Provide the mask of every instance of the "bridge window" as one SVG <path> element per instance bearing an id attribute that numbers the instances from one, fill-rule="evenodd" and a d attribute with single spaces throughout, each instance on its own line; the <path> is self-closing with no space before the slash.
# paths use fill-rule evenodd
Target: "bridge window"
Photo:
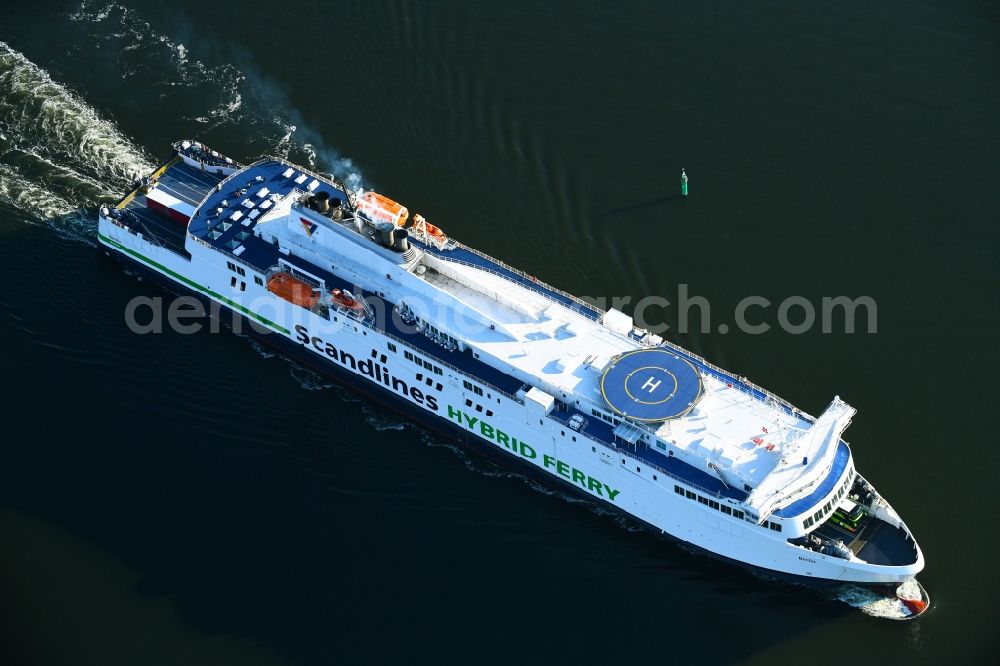
<path id="1" fill-rule="evenodd" d="M 413 362 L 414 358 L 413 354 L 409 351 L 404 351 L 404 355 L 405 359 Z"/>
<path id="2" fill-rule="evenodd" d="M 391 342 L 387 342 L 387 347 L 390 351 L 394 352 L 397 352 L 397 348 L 395 344 Z"/>
<path id="3" fill-rule="evenodd" d="M 698 502 L 704 505 L 708 505 L 709 503 L 708 499 L 699 495 L 697 498 Z"/>
<path id="4" fill-rule="evenodd" d="M 732 508 L 726 505 L 722 505 L 721 507 L 721 511 L 725 514 L 730 515 L 732 515 Z"/>
<path id="5" fill-rule="evenodd" d="M 782 525 L 774 522 L 769 522 L 769 526 L 772 531 L 781 532 L 782 530 Z"/>
<path id="6" fill-rule="evenodd" d="M 264 283 L 262 278 L 259 276 L 254 275 L 254 280 L 257 285 L 263 286 Z"/>
<path id="7" fill-rule="evenodd" d="M 688 499 L 694 499 L 698 496 L 695 493 L 689 490 L 685 490 L 685 494 Z"/>
<path id="8" fill-rule="evenodd" d="M 710 500 L 709 505 L 714 509 L 719 510 L 720 506 L 719 502 Z"/>
<path id="9" fill-rule="evenodd" d="M 734 510 L 733 515 L 735 518 L 742 519 L 744 518 L 744 511 Z"/>

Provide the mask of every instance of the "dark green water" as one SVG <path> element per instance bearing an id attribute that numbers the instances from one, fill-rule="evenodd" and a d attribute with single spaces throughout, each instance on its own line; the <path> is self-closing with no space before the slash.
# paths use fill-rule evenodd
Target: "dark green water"
<path id="1" fill-rule="evenodd" d="M 3 9 L 0 44 L 0 235 L 8 283 L 0 296 L 5 430 L 0 492 L 0 622 L 4 663 L 339 663 L 412 660 L 622 663 L 806 660 L 810 663 L 995 660 L 996 537 L 991 526 L 995 501 L 998 296 L 995 254 L 1000 246 L 1000 17 L 990 3 L 291 2 L 283 4 L 173 1 L 170 7 L 25 3 Z M 671 338 L 816 414 L 838 393 L 860 411 L 848 433 L 859 468 L 904 516 L 924 549 L 933 610 L 915 623 L 876 619 L 824 594 L 773 582 L 690 553 L 592 506 L 550 492 L 478 460 L 231 334 L 135 336 L 126 330 L 122 312 L 130 297 L 162 293 L 96 257 L 94 202 L 125 190 L 129 169 L 153 163 L 181 136 L 199 138 L 242 160 L 273 152 L 362 178 L 465 241 L 571 292 L 596 297 L 676 295 L 679 283 L 711 301 L 713 332 L 676 334 L 678 312 L 662 312 Z M 878 333 L 718 333 L 740 299 L 755 294 L 772 300 L 870 295 L 878 304 Z M 676 197 L 681 166 L 691 176 L 691 197 Z"/>

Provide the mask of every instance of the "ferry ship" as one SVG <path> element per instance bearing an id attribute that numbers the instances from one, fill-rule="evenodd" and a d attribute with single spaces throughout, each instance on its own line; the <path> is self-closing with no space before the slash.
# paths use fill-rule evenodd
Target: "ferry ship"
<path id="1" fill-rule="evenodd" d="M 229 312 L 259 340 L 485 455 L 625 513 L 664 534 L 719 557 L 776 575 L 815 584 L 859 584 L 893 595 L 905 587 L 919 592 L 900 596 L 907 617 L 927 608 L 927 595 L 915 580 L 925 560 L 910 530 L 892 507 L 856 469 L 850 447 L 842 437 L 856 411 L 838 396 L 815 418 L 767 391 L 636 325 L 628 314 L 598 308 L 456 240 L 418 214 L 380 194 L 348 187 L 340 180 L 270 156 L 246 167 L 194 141 L 179 141 L 167 162 L 135 183 L 135 189 L 115 205 L 99 209 L 99 243 L 107 253 L 175 292 L 195 296 L 216 312 Z"/>

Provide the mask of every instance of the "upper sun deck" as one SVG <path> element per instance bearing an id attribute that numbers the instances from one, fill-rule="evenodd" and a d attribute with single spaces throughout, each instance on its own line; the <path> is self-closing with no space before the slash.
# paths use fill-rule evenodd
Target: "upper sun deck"
<path id="1" fill-rule="evenodd" d="M 347 199 L 347 194 L 323 177 L 278 159 L 272 158 L 259 161 L 234 173 L 217 185 L 199 205 L 187 228 L 189 234 L 215 248 L 255 265 L 259 264 L 258 253 L 252 250 L 261 248 L 252 241 L 256 225 L 269 214 L 278 202 L 297 192 L 324 192 L 331 198 Z M 270 265 L 257 265 L 263 270 Z"/>

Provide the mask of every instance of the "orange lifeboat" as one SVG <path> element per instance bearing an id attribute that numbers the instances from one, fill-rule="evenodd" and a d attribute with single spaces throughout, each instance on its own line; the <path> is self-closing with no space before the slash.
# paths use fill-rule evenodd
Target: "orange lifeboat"
<path id="1" fill-rule="evenodd" d="M 312 286 L 284 272 L 277 272 L 268 280 L 267 289 L 282 298 L 292 303 L 308 309 L 315 307 L 318 301 L 318 296 Z"/>
<path id="2" fill-rule="evenodd" d="M 406 207 L 382 195 L 372 191 L 368 191 L 362 194 L 357 203 L 358 210 L 363 213 L 374 222 L 386 221 L 400 227 L 404 226 L 408 218 L 409 213 Z"/>
<path id="3" fill-rule="evenodd" d="M 445 240 L 447 237 L 443 231 L 438 227 L 428 222 L 419 214 L 414 214 L 414 228 L 419 231 L 422 230 L 432 237 L 439 240 Z"/>
<path id="4" fill-rule="evenodd" d="M 362 310 L 363 307 L 360 301 L 350 295 L 350 293 L 339 289 L 333 289 L 331 292 L 331 296 L 334 303 L 339 306 L 354 310 Z"/>

